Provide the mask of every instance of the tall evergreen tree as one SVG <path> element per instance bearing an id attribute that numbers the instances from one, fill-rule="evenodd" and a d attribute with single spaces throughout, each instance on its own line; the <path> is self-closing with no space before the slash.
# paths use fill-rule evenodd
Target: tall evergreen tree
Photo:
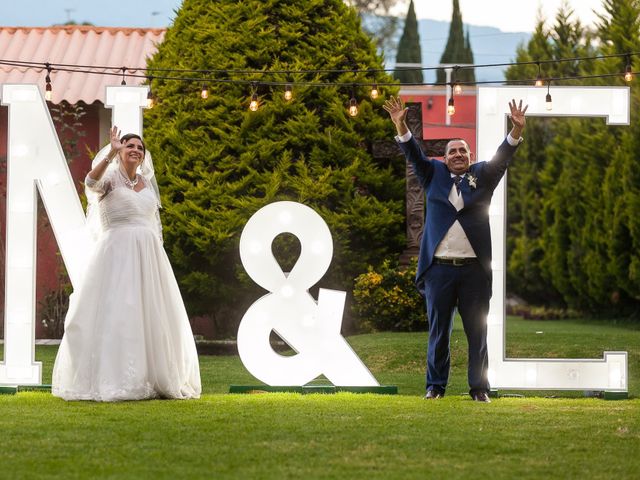
<path id="1" fill-rule="evenodd" d="M 640 176 L 637 165 L 637 157 L 640 145 L 640 130 L 638 113 L 640 106 L 640 94 L 637 89 L 638 79 L 633 79 L 631 86 L 631 125 L 615 136 L 615 147 L 607 152 L 612 158 L 607 169 L 603 190 L 604 202 L 604 231 L 600 238 L 609 256 L 608 273 L 614 280 L 615 289 L 609 288 L 610 301 L 618 305 L 634 308 L 637 316 L 640 305 L 640 222 L 637 215 L 640 210 Z M 601 41 L 601 49 L 603 54 L 621 54 L 640 51 L 640 2 L 636 0 L 603 0 L 603 6 L 605 13 L 600 15 L 597 34 Z M 631 62 L 632 71 L 638 71 L 638 57 L 608 58 L 599 68 L 622 72 L 626 69 L 627 60 Z M 626 83 L 619 78 L 620 85 Z"/>
<path id="2" fill-rule="evenodd" d="M 470 40 L 470 35 L 469 30 L 468 28 L 466 33 L 465 40 L 465 57 L 464 62 L 468 64 L 474 64 L 475 62 L 473 53 Z M 473 69 L 472 72 L 473 74 Z M 475 75 L 474 78 L 475 80 Z"/>
<path id="3" fill-rule="evenodd" d="M 453 9 L 448 38 L 446 46 L 440 61 L 441 64 L 461 64 L 468 63 L 469 59 L 473 59 L 473 55 L 470 44 L 468 34 L 466 40 L 464 34 L 462 18 L 458 0 L 453 0 Z M 470 68 L 463 68 L 456 72 L 456 78 L 451 80 L 465 82 L 475 82 L 475 76 L 474 69 Z M 437 83 L 443 83 L 446 81 L 446 75 L 444 70 L 439 69 L 437 72 Z"/>
<path id="4" fill-rule="evenodd" d="M 415 12 L 413 0 L 411 0 L 405 22 L 405 26 L 398 47 L 396 59 L 396 63 L 405 63 L 422 64 L 422 59 L 417 20 Z M 414 69 L 400 69 L 395 71 L 394 75 L 401 83 L 419 83 L 423 82 L 423 75 L 422 70 Z"/>
<path id="5" fill-rule="evenodd" d="M 260 207 L 278 200 L 297 200 L 315 209 L 327 221 L 334 239 L 334 258 L 321 286 L 349 290 L 355 276 L 401 250 L 404 239 L 404 162 L 372 158 L 372 142 L 392 138 L 393 128 L 381 107 L 383 99 L 369 100 L 367 88 L 358 88 L 353 92 L 359 100 L 360 115 L 352 119 L 345 110 L 353 89 L 340 87 L 336 83 L 393 81 L 380 71 L 382 63 L 371 40 L 361 29 L 356 12 L 339 0 L 251 0 L 240 2 L 233 0 L 184 0 L 157 53 L 149 62 L 150 69 L 172 68 L 214 70 L 217 82 L 209 82 L 209 98 L 200 98 L 200 84 L 154 79 L 151 83 L 160 103 L 145 114 L 145 139 L 155 159 L 162 197 L 165 243 L 190 314 L 211 316 L 220 330 L 232 334 L 246 308 L 262 294 L 243 271 L 238 252 L 240 234 L 246 222 Z M 291 270 L 301 249 L 298 241 L 284 234 L 274 242 L 274 252 L 284 271 Z M 266 81 L 285 82 L 329 83 L 326 87 L 295 84 L 293 101 L 283 99 L 283 86 L 265 86 Z M 255 113 L 247 108 L 252 86 L 244 81 L 252 81 L 262 106 Z M 316 69 L 316 73 L 266 73 Z M 354 74 L 353 68 L 375 73 Z"/>
<path id="6" fill-rule="evenodd" d="M 526 142 L 519 151 L 509 173 L 509 228 L 508 277 L 510 287 L 530 300 L 547 303 L 548 296 L 559 295 L 565 305 L 596 312 L 619 313 L 640 308 L 640 256 L 636 253 L 640 247 L 640 224 L 636 213 L 640 203 L 640 177 L 635 160 L 639 145 L 640 132 L 635 118 L 640 104 L 640 95 L 632 88 L 631 127 L 608 126 L 600 119 L 530 119 Z M 518 52 L 518 61 L 529 61 L 616 54 L 639 51 L 640 47 L 640 3 L 636 0 L 604 0 L 605 14 L 601 16 L 595 37 L 571 18 L 572 12 L 567 1 L 563 3 L 550 30 L 544 30 L 541 23 L 530 43 Z M 624 72 L 626 58 L 613 57 L 591 62 L 577 61 L 546 64 L 542 67 L 543 76 L 549 77 Z M 533 79 L 537 73 L 536 65 L 511 67 L 506 76 L 510 79 Z M 625 83 L 618 77 L 569 81 L 562 84 L 612 85 Z"/>

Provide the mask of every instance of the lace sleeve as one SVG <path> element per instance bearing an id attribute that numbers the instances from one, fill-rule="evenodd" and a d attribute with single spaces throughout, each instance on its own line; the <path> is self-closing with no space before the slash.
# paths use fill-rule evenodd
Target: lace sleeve
<path id="1" fill-rule="evenodd" d="M 101 179 L 97 180 L 93 179 L 87 174 L 85 178 L 85 187 L 91 192 L 95 194 L 99 197 L 103 197 L 107 193 L 109 192 L 111 188 L 110 175 L 104 174 Z"/>

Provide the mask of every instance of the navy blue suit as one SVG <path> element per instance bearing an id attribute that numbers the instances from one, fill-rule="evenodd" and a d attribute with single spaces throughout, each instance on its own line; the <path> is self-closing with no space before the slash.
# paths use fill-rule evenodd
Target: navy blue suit
<path id="1" fill-rule="evenodd" d="M 469 364 L 468 377 L 471 393 L 490 390 L 487 375 L 486 319 L 489 307 L 492 283 L 491 256 L 491 239 L 489 221 L 489 207 L 494 190 L 506 171 L 509 162 L 517 147 L 512 146 L 505 140 L 490 161 L 473 163 L 468 172 L 476 179 L 474 188 L 466 175 L 459 185 L 465 206 L 459 211 L 449 202 L 449 197 L 454 181 L 445 163 L 426 157 L 413 137 L 407 142 L 399 143 L 426 193 L 426 216 L 417 269 L 416 284 L 425 297 L 429 324 L 429 342 L 427 356 L 427 389 L 444 393 L 448 380 L 450 363 L 449 342 L 456 306 L 460 313 L 469 345 Z M 457 219 L 460 223 L 479 261 L 461 266 L 434 264 L 434 253 L 445 235 Z"/>

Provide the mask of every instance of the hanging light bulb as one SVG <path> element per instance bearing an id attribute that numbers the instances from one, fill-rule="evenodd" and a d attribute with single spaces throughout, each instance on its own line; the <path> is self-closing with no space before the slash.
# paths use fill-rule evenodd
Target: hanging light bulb
<path id="1" fill-rule="evenodd" d="M 251 83 L 252 89 L 252 94 L 249 106 L 249 109 L 254 112 L 258 110 L 259 106 L 259 101 L 257 92 L 258 84 L 254 82 Z"/>
<path id="2" fill-rule="evenodd" d="M 292 89 L 292 85 L 290 84 L 286 84 L 285 86 L 284 97 L 285 101 L 290 101 L 293 97 Z"/>
<path id="3" fill-rule="evenodd" d="M 370 94 L 370 97 L 375 100 L 376 99 L 378 98 L 379 94 L 379 92 L 377 84 L 373 84 Z"/>
<path id="4" fill-rule="evenodd" d="M 153 77 L 149 76 L 148 79 L 149 89 L 147 94 L 146 105 L 148 109 L 152 108 L 156 104 L 155 103 L 154 97 L 152 91 L 151 84 Z"/>
<path id="5" fill-rule="evenodd" d="M 256 111 L 257 111 L 259 106 L 258 97 L 257 93 L 254 92 L 252 95 L 249 107 L 250 110 L 255 112 Z"/>
<path id="6" fill-rule="evenodd" d="M 627 82 L 631 82 L 633 78 L 633 75 L 631 63 L 631 59 L 629 55 L 627 55 L 627 62 L 625 70 L 624 79 Z"/>
<path id="7" fill-rule="evenodd" d="M 534 85 L 537 87 L 540 87 L 544 85 L 544 82 L 541 75 L 541 69 L 539 61 L 538 64 L 538 72 L 536 80 Z"/>
<path id="8" fill-rule="evenodd" d="M 148 109 L 153 108 L 155 104 L 155 101 L 152 93 L 151 88 L 150 88 L 147 94 L 147 98 L 146 103 Z"/>
<path id="9" fill-rule="evenodd" d="M 357 116 L 359 111 L 357 101 L 354 94 L 353 93 L 349 103 L 348 114 L 353 117 Z"/>
<path id="10" fill-rule="evenodd" d="M 209 91 L 208 86 L 206 83 L 203 83 L 200 95 L 202 99 L 207 99 L 209 95 Z"/>
<path id="11" fill-rule="evenodd" d="M 49 63 L 47 63 L 46 66 L 47 70 L 47 74 L 45 78 L 46 85 L 45 86 L 45 98 L 48 102 L 52 100 L 52 88 L 50 74 L 52 69 L 51 68 Z"/>
<path id="12" fill-rule="evenodd" d="M 454 100 L 453 96 L 449 99 L 447 109 L 447 114 L 450 116 L 454 115 L 456 110 L 455 109 Z"/>
<path id="13" fill-rule="evenodd" d="M 126 85 L 125 75 L 126 73 L 127 68 L 123 66 L 124 67 L 121 67 L 122 72 L 122 76 L 121 85 Z"/>
<path id="14" fill-rule="evenodd" d="M 552 98 L 550 94 L 549 87 L 550 89 L 550 81 L 548 84 L 548 90 L 546 96 L 546 109 L 547 111 L 551 111 L 552 109 Z"/>
<path id="15" fill-rule="evenodd" d="M 461 84 L 456 82 L 453 87 L 453 91 L 455 95 L 459 95 L 461 94 L 463 90 Z"/>

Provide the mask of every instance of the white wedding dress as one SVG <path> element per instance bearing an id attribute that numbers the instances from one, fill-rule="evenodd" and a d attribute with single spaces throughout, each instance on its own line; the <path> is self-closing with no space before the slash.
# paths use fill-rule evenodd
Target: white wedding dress
<path id="1" fill-rule="evenodd" d="M 138 192 L 128 187 L 119 168 L 107 172 L 99 182 L 88 182 L 87 187 L 103 196 L 98 204 L 103 232 L 100 236 L 81 283 L 72 296 L 65 322 L 65 331 L 54 366 L 51 393 L 66 400 L 118 401 L 157 398 L 199 398 L 201 391 L 198 357 L 188 318 L 174 274 L 162 244 L 156 193 L 144 177 L 139 177 L 146 187 Z"/>

